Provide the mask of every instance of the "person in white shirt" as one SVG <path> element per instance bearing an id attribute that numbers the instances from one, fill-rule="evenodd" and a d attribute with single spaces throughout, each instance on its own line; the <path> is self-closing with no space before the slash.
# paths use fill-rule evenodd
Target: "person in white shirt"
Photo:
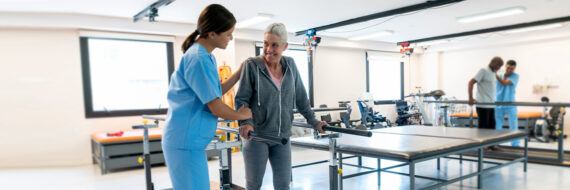
<path id="1" fill-rule="evenodd" d="M 491 62 L 489 63 L 488 67 L 481 68 L 473 78 L 469 81 L 468 85 L 469 105 L 472 105 L 476 102 L 485 102 L 494 103 L 496 100 L 496 85 L 497 81 L 495 73 L 502 67 L 504 62 L 501 57 L 496 56 L 492 58 Z M 478 128 L 495 129 L 496 124 L 494 110 L 494 105 L 476 105 L 476 110 L 478 117 Z M 473 88 L 476 83 L 477 85 L 477 91 L 475 99 L 473 97 Z"/>

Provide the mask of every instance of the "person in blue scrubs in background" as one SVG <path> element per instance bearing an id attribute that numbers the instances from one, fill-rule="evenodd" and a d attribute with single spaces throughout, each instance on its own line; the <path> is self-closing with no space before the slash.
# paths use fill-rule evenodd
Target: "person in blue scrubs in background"
<path id="1" fill-rule="evenodd" d="M 252 114 L 250 109 L 243 106 L 237 111 L 227 106 L 220 98 L 239 80 L 242 67 L 225 82 L 221 84 L 217 69 L 216 61 L 211 52 L 217 48 L 225 49 L 229 41 L 233 39 L 232 33 L 235 26 L 236 20 L 231 12 L 221 5 L 211 4 L 202 11 L 198 20 L 197 29 L 187 37 L 181 48 L 185 53 L 177 70 L 172 74 L 168 94 L 168 102 L 170 107 L 167 114 L 162 143 L 163 150 L 172 183 L 175 190 L 199 190 L 210 189 L 206 152 L 206 147 L 215 135 L 218 117 L 228 120 L 242 120 L 251 118 Z"/>
<path id="2" fill-rule="evenodd" d="M 519 75 L 514 72 L 516 68 L 516 63 L 513 59 L 506 62 L 506 71 L 504 74 L 496 75 L 497 81 L 496 90 L 497 94 L 496 101 L 513 102 L 515 101 L 515 97 L 516 87 L 518 83 L 519 79 Z M 516 106 L 511 106 L 497 105 L 495 108 L 496 129 L 503 129 L 503 123 L 505 115 L 507 116 L 510 130 L 518 130 L 518 112 Z M 512 141 L 511 144 L 513 146 L 519 146 L 521 142 L 517 141 Z"/>

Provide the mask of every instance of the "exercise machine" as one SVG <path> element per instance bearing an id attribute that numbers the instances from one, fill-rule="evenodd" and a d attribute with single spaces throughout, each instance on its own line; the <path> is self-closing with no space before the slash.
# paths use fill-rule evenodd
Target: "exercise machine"
<path id="1" fill-rule="evenodd" d="M 223 131 L 229 133 L 225 136 L 229 136 L 230 133 L 238 135 L 238 139 L 234 141 L 226 141 L 223 139 L 212 141 L 206 148 L 206 150 L 211 149 L 219 150 L 220 152 L 219 156 L 220 168 L 219 170 L 220 174 L 220 190 L 241 189 L 245 189 L 232 183 L 231 170 L 231 148 L 242 145 L 239 136 L 239 129 L 222 126 L 218 126 L 217 130 Z M 133 129 L 144 129 L 143 138 L 143 146 L 144 152 L 142 156 L 137 160 L 144 165 L 146 188 L 148 190 L 154 190 L 154 185 L 152 181 L 150 153 L 148 143 L 149 140 L 148 135 L 148 129 L 158 127 L 159 121 L 165 121 L 164 117 L 151 116 L 147 115 L 142 115 L 143 119 L 147 119 L 154 120 L 154 124 L 147 124 L 148 120 L 143 120 L 143 125 L 133 125 Z M 251 132 L 248 134 L 256 141 L 280 144 L 285 144 L 289 141 L 285 138 L 283 138 L 261 135 Z M 219 122 L 229 122 L 226 119 Z"/>

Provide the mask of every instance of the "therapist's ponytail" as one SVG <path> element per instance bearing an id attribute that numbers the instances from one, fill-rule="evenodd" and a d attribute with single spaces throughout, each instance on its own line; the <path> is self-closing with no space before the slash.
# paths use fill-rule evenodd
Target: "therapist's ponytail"
<path id="1" fill-rule="evenodd" d="M 217 34 L 230 30 L 236 24 L 236 20 L 231 12 L 221 5 L 217 4 L 211 4 L 204 9 L 201 13 L 199 17 L 197 25 L 197 29 L 190 34 L 185 40 L 182 45 L 182 51 L 185 52 L 196 42 L 197 38 L 207 38 L 211 31 Z"/>

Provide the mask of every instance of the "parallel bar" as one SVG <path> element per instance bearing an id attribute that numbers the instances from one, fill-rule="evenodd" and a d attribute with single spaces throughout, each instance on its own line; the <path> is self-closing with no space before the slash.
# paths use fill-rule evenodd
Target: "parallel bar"
<path id="1" fill-rule="evenodd" d="M 323 130 L 349 134 L 354 135 L 369 137 L 373 136 L 372 135 L 372 132 L 365 130 L 360 130 L 344 128 L 327 126 L 323 126 Z M 313 126 L 305 123 L 295 122 L 293 122 L 293 126 L 314 129 Z"/>
<path id="2" fill-rule="evenodd" d="M 440 0 L 436 1 L 427 1 L 424 3 L 403 7 L 373 14 L 359 17 L 327 25 L 313 28 L 315 31 L 320 31 L 353 24 L 364 22 L 385 17 L 407 13 L 440 6 L 452 3 L 460 2 L 464 0 Z M 299 31 L 295 32 L 296 37 L 297 36 L 305 34 L 306 31 L 311 29 Z"/>
<path id="3" fill-rule="evenodd" d="M 348 109 L 345 107 L 340 107 L 336 108 L 312 108 L 313 112 L 317 112 L 332 111 L 345 111 Z M 294 114 L 295 113 L 299 113 L 297 109 L 293 109 Z"/>
<path id="4" fill-rule="evenodd" d="M 403 100 L 374 100 L 374 105 L 384 105 L 395 104 Z"/>
<path id="5" fill-rule="evenodd" d="M 249 134 L 253 139 L 254 140 L 258 141 L 267 142 L 278 144 L 287 144 L 288 140 L 287 138 L 283 138 L 271 136 L 261 135 L 251 132 Z M 228 127 L 222 126 L 218 126 L 217 129 L 222 131 L 230 133 L 239 134 L 239 129 L 235 128 Z"/>
<path id="6" fill-rule="evenodd" d="M 144 115 L 143 115 L 142 114 L 142 118 L 145 119 L 157 120 L 161 121 L 165 121 L 165 117 L 161 116 Z"/>
<path id="7" fill-rule="evenodd" d="M 555 106 L 566 107 L 570 107 L 570 103 L 564 102 L 553 102 L 549 103 L 535 102 L 511 102 L 497 101 L 493 103 L 491 102 L 475 102 L 474 105 L 497 105 L 518 106 L 525 106 L 546 107 L 551 107 Z M 466 100 L 460 100 L 440 101 L 426 100 L 423 102 L 428 103 L 438 103 L 459 104 L 467 104 L 470 103 Z"/>

